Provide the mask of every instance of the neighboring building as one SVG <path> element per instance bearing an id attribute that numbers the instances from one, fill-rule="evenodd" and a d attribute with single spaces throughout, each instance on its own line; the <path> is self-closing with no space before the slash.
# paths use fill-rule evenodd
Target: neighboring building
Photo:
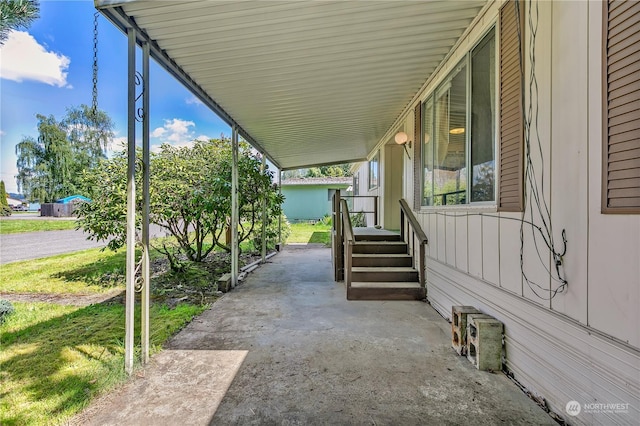
<path id="1" fill-rule="evenodd" d="M 10 207 L 14 208 L 23 205 L 23 200 L 7 197 L 7 201 Z"/>
<path id="2" fill-rule="evenodd" d="M 90 199 L 81 195 L 73 195 L 58 200 L 54 203 L 43 203 L 40 207 L 41 216 L 54 217 L 70 217 L 74 215 L 77 205 L 83 202 L 90 202 Z"/>
<path id="3" fill-rule="evenodd" d="M 66 204 L 73 203 L 85 202 L 89 202 L 92 201 L 88 198 L 84 196 L 80 195 L 74 195 L 66 197 L 56 200 L 56 203 Z"/>
<path id="4" fill-rule="evenodd" d="M 290 222 L 309 221 L 316 221 L 331 213 L 331 200 L 337 189 L 345 196 L 347 190 L 351 185 L 352 181 L 352 177 L 310 177 L 308 178 L 294 178 L 283 180 L 281 184 L 282 188 L 282 193 L 285 197 L 283 208 L 284 213 Z"/>

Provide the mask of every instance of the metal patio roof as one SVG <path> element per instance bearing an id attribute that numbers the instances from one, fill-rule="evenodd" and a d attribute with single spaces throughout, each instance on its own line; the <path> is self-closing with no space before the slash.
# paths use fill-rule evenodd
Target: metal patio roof
<path id="1" fill-rule="evenodd" d="M 96 7 L 123 32 L 132 25 L 140 31 L 139 41 L 150 41 L 152 57 L 228 123 L 239 127 L 240 135 L 266 154 L 277 167 L 285 170 L 317 165 L 363 160 L 401 117 L 423 85 L 449 52 L 488 0 L 410 1 L 234 1 L 200 0 L 187 1 L 115 0 L 95 0 Z"/>

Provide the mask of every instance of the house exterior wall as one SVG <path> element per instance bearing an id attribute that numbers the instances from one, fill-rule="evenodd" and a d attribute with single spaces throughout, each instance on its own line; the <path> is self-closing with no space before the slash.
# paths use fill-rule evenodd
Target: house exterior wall
<path id="1" fill-rule="evenodd" d="M 529 104 L 530 67 L 534 66 L 539 91 L 530 99 L 538 104 L 538 123 L 532 130 L 532 157 L 539 188 L 544 186 L 554 239 L 562 246 L 562 230 L 566 230 L 567 246 L 563 269 L 568 282 L 567 289 L 550 300 L 538 299 L 524 279 L 520 264 L 522 214 L 497 212 L 496 206 L 470 206 L 424 207 L 414 211 L 429 239 L 426 255 L 428 300 L 443 316 L 450 319 L 452 305 L 472 305 L 505 323 L 506 368 L 534 394 L 543 397 L 551 409 L 563 416 L 571 424 L 638 424 L 640 417 L 640 216 L 601 214 L 602 147 L 602 110 L 605 103 L 602 94 L 602 4 L 598 2 L 533 2 L 533 11 L 538 10 L 535 64 L 529 59 L 530 49 L 525 49 L 525 105 Z M 457 63 L 497 20 L 502 1 L 489 5 L 421 95 L 424 100 Z M 524 226 L 523 269 L 529 279 L 549 290 L 559 286 L 548 274 L 555 266 L 548 252 L 536 247 L 531 227 Z M 570 400 L 581 403 L 628 404 L 621 412 L 583 411 L 577 417 L 568 416 L 564 408 Z M 413 156 L 404 163 L 404 198 L 413 206 L 413 161 L 420 161 Z M 525 2 L 525 46 L 530 46 L 529 2 Z M 412 135 L 414 117 L 410 112 L 399 127 Z M 542 226 L 539 214 L 524 217 Z"/>
<path id="2" fill-rule="evenodd" d="M 378 184 L 375 188 L 370 188 L 369 175 L 369 162 L 363 162 L 355 173 L 358 177 L 360 187 L 359 190 L 360 197 L 354 198 L 353 202 L 352 213 L 365 212 L 373 212 L 375 200 L 373 197 L 379 197 L 383 195 L 384 182 L 385 158 L 384 149 L 380 149 L 378 154 L 379 162 L 379 169 Z M 374 226 L 374 217 L 373 213 L 365 213 L 366 221 L 366 226 Z M 378 202 L 379 219 L 383 218 L 384 203 Z M 380 223 L 384 223 L 381 219 Z"/>
<path id="3" fill-rule="evenodd" d="M 347 188 L 346 184 L 341 186 L 331 185 L 283 185 L 282 190 L 282 194 L 286 197 L 283 206 L 283 211 L 289 221 L 299 221 L 318 220 L 331 213 L 331 202 L 329 198 L 329 190 L 334 189 L 341 189 L 342 192 Z"/>

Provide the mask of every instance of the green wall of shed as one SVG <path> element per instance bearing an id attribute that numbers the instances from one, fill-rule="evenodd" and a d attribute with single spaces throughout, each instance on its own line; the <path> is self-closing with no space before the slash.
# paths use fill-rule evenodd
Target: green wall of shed
<path id="1" fill-rule="evenodd" d="M 310 185 L 291 185 L 282 187 L 282 193 L 285 197 L 283 208 L 284 213 L 290 222 L 297 221 L 318 220 L 327 215 L 331 214 L 331 202 L 329 199 L 329 189 L 336 189 L 335 185 L 320 186 Z M 345 187 L 341 187 L 341 191 L 345 192 Z"/>

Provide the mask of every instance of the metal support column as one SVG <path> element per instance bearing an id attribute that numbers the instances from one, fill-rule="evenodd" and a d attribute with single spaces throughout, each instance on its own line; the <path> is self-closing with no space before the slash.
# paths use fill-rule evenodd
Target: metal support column
<path id="1" fill-rule="evenodd" d="M 149 99 L 150 95 L 149 84 L 150 80 L 149 69 L 149 61 L 150 47 L 147 41 L 143 45 L 143 115 L 142 122 L 143 126 L 142 131 L 143 155 L 143 189 L 142 240 L 142 246 L 141 273 L 142 277 L 141 300 L 141 361 L 143 365 L 149 362 L 149 316 L 150 294 L 149 247 L 149 230 L 150 198 L 149 194 L 150 188 L 150 156 L 149 152 L 150 148 L 149 131 L 150 126 L 149 121 Z"/>
<path id="2" fill-rule="evenodd" d="M 278 218 L 278 241 L 279 247 L 282 247 L 282 211 L 281 211 Z M 278 169 L 278 190 L 280 197 L 282 193 L 281 185 L 282 177 L 282 170 Z"/>
<path id="3" fill-rule="evenodd" d="M 135 235 L 135 167 L 136 154 L 135 139 L 136 122 L 135 118 L 136 110 L 135 106 L 136 38 L 136 30 L 130 27 L 127 32 L 128 36 L 128 149 L 127 184 L 127 208 L 126 263 L 126 285 L 125 308 L 125 372 L 130 375 L 133 371 L 134 355 L 134 323 L 136 266 L 135 257 L 136 246 Z"/>
<path id="4" fill-rule="evenodd" d="M 261 259 L 261 263 L 266 263 L 267 239 L 267 198 L 268 192 L 264 191 L 262 203 L 262 230 L 261 228 L 262 236 Z M 262 152 L 261 173 L 264 173 L 266 166 L 266 155 Z"/>
<path id="5" fill-rule="evenodd" d="M 233 125 L 232 132 L 232 166 L 231 211 L 231 235 L 232 239 L 231 256 L 231 283 L 232 287 L 236 286 L 238 282 L 239 268 L 239 250 L 238 237 L 239 215 L 238 192 L 238 133 L 237 128 Z"/>

